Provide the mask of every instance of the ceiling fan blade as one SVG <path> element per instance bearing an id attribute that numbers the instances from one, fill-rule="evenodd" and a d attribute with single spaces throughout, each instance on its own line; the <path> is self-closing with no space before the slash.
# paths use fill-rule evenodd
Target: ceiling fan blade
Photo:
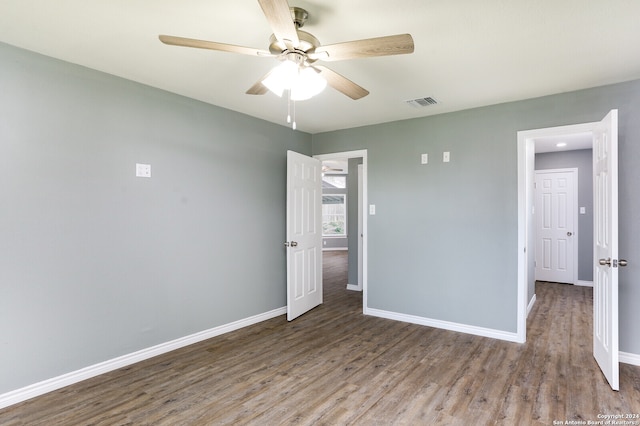
<path id="1" fill-rule="evenodd" d="M 309 55 L 310 58 L 328 61 L 335 61 L 358 58 L 363 58 L 392 55 L 407 54 L 414 52 L 414 44 L 412 36 L 409 34 L 396 35 L 346 42 L 323 46 L 316 48 L 315 53 Z"/>
<path id="2" fill-rule="evenodd" d="M 370 92 L 363 88 L 345 77 L 330 69 L 322 66 L 312 66 L 319 71 L 322 77 L 326 79 L 328 85 L 339 91 L 352 99 L 356 100 L 368 95 Z"/>
<path id="3" fill-rule="evenodd" d="M 229 52 L 255 56 L 274 56 L 269 51 L 241 46 L 220 43 L 195 39 L 164 35 L 160 35 L 159 38 L 164 44 L 187 47 L 206 49 Z"/>
<path id="4" fill-rule="evenodd" d="M 259 80 L 252 86 L 246 91 L 246 94 L 253 95 L 263 95 L 267 93 L 268 89 L 262 82 L 270 73 L 267 74 L 267 75 L 263 77 Z"/>
<path id="5" fill-rule="evenodd" d="M 265 75 L 261 78 L 252 86 L 246 91 L 246 94 L 255 95 L 262 95 L 266 94 L 269 90 L 267 86 L 265 86 L 262 82 L 266 79 L 273 73 L 275 68 L 273 68 Z"/>
<path id="6" fill-rule="evenodd" d="M 259 3 L 276 38 L 287 46 L 290 47 L 297 47 L 299 44 L 299 40 L 297 32 L 290 10 L 287 0 L 258 0 Z"/>

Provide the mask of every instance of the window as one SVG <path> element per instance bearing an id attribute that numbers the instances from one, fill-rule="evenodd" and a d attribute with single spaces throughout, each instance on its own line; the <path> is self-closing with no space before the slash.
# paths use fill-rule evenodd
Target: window
<path id="1" fill-rule="evenodd" d="M 346 195 L 343 194 L 322 195 L 322 216 L 323 236 L 346 236 Z"/>

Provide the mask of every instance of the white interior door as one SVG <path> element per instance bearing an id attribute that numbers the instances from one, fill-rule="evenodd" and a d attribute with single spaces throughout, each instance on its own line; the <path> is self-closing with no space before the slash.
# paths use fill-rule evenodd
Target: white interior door
<path id="1" fill-rule="evenodd" d="M 535 266 L 535 280 L 575 284 L 575 276 L 576 258 L 575 253 L 576 247 L 575 240 L 577 196 L 576 189 L 576 178 L 577 170 L 543 170 L 535 172 L 535 203 L 534 214 L 536 223 Z"/>
<path id="2" fill-rule="evenodd" d="M 613 390 L 619 390 L 618 315 L 618 174 L 617 131 L 618 127 L 617 110 L 612 110 L 602 121 L 594 132 L 593 155 L 594 177 L 594 260 L 593 327 L 594 356 Z"/>
<path id="3" fill-rule="evenodd" d="M 290 321 L 322 303 L 322 250 L 321 201 L 321 161 L 292 151 L 287 151 L 287 216 L 286 221 L 287 279 L 287 319 Z"/>

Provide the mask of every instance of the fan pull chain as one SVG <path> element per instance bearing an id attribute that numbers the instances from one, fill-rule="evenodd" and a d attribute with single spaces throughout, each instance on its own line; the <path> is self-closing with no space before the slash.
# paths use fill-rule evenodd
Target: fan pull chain
<path id="1" fill-rule="evenodd" d="M 288 91 L 287 104 L 288 107 L 287 122 L 289 125 L 291 122 L 291 95 L 290 91 Z"/>
<path id="2" fill-rule="evenodd" d="M 293 104 L 293 116 L 292 129 L 295 130 L 296 130 L 297 127 L 296 122 L 296 103 L 294 99 Z"/>
<path id="3" fill-rule="evenodd" d="M 292 105 L 291 92 L 289 89 L 288 94 L 288 101 L 287 103 L 288 107 L 287 122 L 288 124 L 292 124 L 292 130 L 296 130 L 297 126 L 295 116 L 295 101 L 293 101 L 293 116 L 292 113 Z"/>

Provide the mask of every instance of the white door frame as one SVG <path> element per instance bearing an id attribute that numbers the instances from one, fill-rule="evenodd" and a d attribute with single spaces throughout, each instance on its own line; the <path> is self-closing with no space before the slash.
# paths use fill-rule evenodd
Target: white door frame
<path id="1" fill-rule="evenodd" d="M 363 290 L 363 250 L 364 246 L 363 239 L 364 233 L 363 229 L 364 213 L 365 210 L 363 202 L 363 165 L 359 164 L 357 167 L 358 175 L 358 214 L 358 238 L 357 236 L 358 244 L 358 275 L 357 286 L 359 291 Z"/>
<path id="2" fill-rule="evenodd" d="M 577 231 L 579 228 L 579 217 L 578 213 L 579 207 L 579 202 L 578 198 L 579 190 L 579 177 L 578 168 L 559 168 L 557 169 L 550 169 L 534 170 L 534 177 L 539 174 L 556 173 L 571 173 L 573 176 L 573 186 L 572 190 L 573 194 L 572 206 L 573 210 L 572 221 L 573 219 L 572 252 L 572 271 L 571 269 L 572 278 L 570 282 L 572 284 L 576 284 L 578 280 L 579 240 L 579 234 Z M 533 236 L 536 242 L 539 231 L 537 221 L 534 227 L 535 232 Z M 541 213 L 534 210 L 534 215 Z"/>
<path id="3" fill-rule="evenodd" d="M 518 280 L 517 303 L 517 341 L 522 343 L 526 342 L 526 321 L 528 312 L 533 301 L 528 300 L 528 283 L 534 278 L 533 267 L 533 258 L 535 251 L 535 243 L 532 210 L 534 204 L 533 199 L 535 144 L 535 139 L 544 137 L 569 135 L 579 133 L 593 133 L 597 128 L 600 122 L 593 122 L 579 124 L 530 130 L 517 132 L 518 208 Z"/>
<path id="4" fill-rule="evenodd" d="M 366 208 L 368 201 L 368 168 L 367 149 L 360 150 L 314 155 L 313 157 L 321 161 L 332 160 L 356 158 L 362 158 L 363 162 L 362 167 L 362 172 L 363 176 L 362 183 L 362 195 L 361 206 L 364 213 L 362 217 L 362 229 L 363 233 L 362 242 L 363 247 L 362 254 L 362 280 L 363 302 L 363 314 L 366 310 L 367 303 L 368 263 L 368 217 Z"/>

